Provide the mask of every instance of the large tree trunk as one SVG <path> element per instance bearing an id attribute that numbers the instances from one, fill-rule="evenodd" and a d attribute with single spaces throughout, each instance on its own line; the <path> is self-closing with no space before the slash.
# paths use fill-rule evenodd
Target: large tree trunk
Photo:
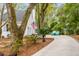
<path id="1" fill-rule="evenodd" d="M 2 28 L 0 28 L 0 40 L 1 38 L 2 32 Z M 0 25 L 2 25 L 2 21 L 0 19 Z"/>
<path id="2" fill-rule="evenodd" d="M 9 23 L 11 35 L 11 39 L 13 40 L 12 49 L 11 49 L 12 51 L 11 55 L 13 55 L 17 54 L 19 47 L 19 45 L 17 43 L 18 39 L 19 41 L 18 37 L 19 39 L 18 35 L 19 31 L 18 33 L 18 28 L 16 22 L 16 16 L 15 11 L 12 5 L 13 4 L 6 4 L 8 15 Z M 17 48 L 18 46 L 18 50 Z M 21 44 L 21 43 L 20 42 L 20 44 Z"/>
<path id="3" fill-rule="evenodd" d="M 22 22 L 20 27 L 17 26 L 16 21 L 16 16 L 15 11 L 11 3 L 10 4 L 6 4 L 9 18 L 10 24 L 10 31 L 12 35 L 13 42 L 12 47 L 12 51 L 11 55 L 13 56 L 14 54 L 16 56 L 18 54 L 19 50 L 19 48 L 22 46 L 23 40 L 22 41 L 23 37 L 26 27 L 29 17 L 32 11 L 32 10 L 36 4 L 30 4 L 30 5 L 26 11 L 25 12 Z"/>
<path id="4" fill-rule="evenodd" d="M 41 24 L 40 24 L 42 29 L 42 27 L 44 27 L 45 15 L 45 10 L 47 9 L 48 5 L 47 3 L 43 3 L 41 7 L 41 15 L 40 13 L 41 16 L 40 21 L 41 19 Z"/>
<path id="5" fill-rule="evenodd" d="M 44 22 L 45 18 L 45 10 L 47 9 L 48 5 L 49 4 L 42 4 L 41 9 L 41 19 L 40 17 L 41 21 L 41 25 L 40 23 L 41 28 L 43 28 L 45 24 Z M 45 37 L 45 35 L 43 35 L 43 39 L 42 42 L 46 42 Z"/>
<path id="6" fill-rule="evenodd" d="M 37 26 L 39 30 L 40 28 L 40 11 L 39 4 L 37 4 L 36 9 L 37 13 L 36 11 L 36 18 L 37 16 L 36 22 L 37 20 Z"/>
<path id="7" fill-rule="evenodd" d="M 1 12 L 0 21 L 0 26 L 2 25 L 2 20 L 4 9 L 5 6 L 3 5 Z M 2 27 L 0 27 L 0 33 L 0 37 L 1 39 L 2 31 Z"/>
<path id="8" fill-rule="evenodd" d="M 12 45 L 12 50 L 10 51 L 12 51 L 10 55 L 13 56 L 17 56 L 19 52 L 19 48 L 23 45 L 23 41 L 22 38 L 23 40 L 23 35 L 17 35 L 19 36 L 15 36 L 14 39 L 15 39 Z"/>

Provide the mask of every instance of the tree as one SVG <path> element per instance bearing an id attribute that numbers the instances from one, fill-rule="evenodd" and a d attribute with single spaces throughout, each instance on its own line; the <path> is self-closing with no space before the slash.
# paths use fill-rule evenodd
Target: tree
<path id="1" fill-rule="evenodd" d="M 52 4 L 42 3 L 44 4 L 38 4 L 36 7 L 36 19 L 38 27 L 39 33 L 44 35 L 42 35 L 43 39 L 43 42 L 45 42 L 44 36 L 46 35 L 46 31 L 45 33 L 46 30 L 44 26 L 45 26 L 47 22 L 46 17 L 48 17 L 48 13 L 49 15 L 51 10 L 52 12 Z"/>
<path id="2" fill-rule="evenodd" d="M 38 25 L 37 23 L 39 29 L 43 26 L 44 22 L 45 10 L 47 9 L 48 5 L 49 4 L 44 3 L 42 4 L 37 4 L 36 9 L 36 17 L 37 21 Z"/>
<path id="3" fill-rule="evenodd" d="M 3 4 L 0 17 L 0 25 L 2 25 L 2 21 L 3 17 L 2 19 L 4 10 L 5 5 Z M 1 39 L 2 31 L 2 27 L 0 27 L 0 37 Z"/>
<path id="4" fill-rule="evenodd" d="M 53 22 L 49 25 L 51 26 L 48 26 L 46 23 L 44 27 L 36 30 L 36 33 L 37 31 L 38 35 L 42 35 L 43 42 L 47 41 L 45 40 L 45 36 L 48 34 L 49 34 L 53 31 L 53 27 L 57 24 Z"/>
<path id="5" fill-rule="evenodd" d="M 10 3 L 6 4 L 6 5 L 8 13 L 9 18 L 8 16 L 10 23 L 10 31 L 12 35 L 13 42 L 12 47 L 12 54 L 10 55 L 17 55 L 19 51 L 19 49 L 22 45 L 22 41 L 23 37 L 26 27 L 29 17 L 32 11 L 32 10 L 36 4 L 30 4 L 26 11 L 25 12 L 22 22 L 19 28 L 16 23 L 16 16 L 14 7 L 12 5 L 14 4 L 11 3 Z"/>
<path id="6" fill-rule="evenodd" d="M 59 20 L 58 22 L 59 22 L 64 25 L 62 31 L 63 33 L 64 28 L 66 30 L 67 34 L 77 34 L 78 32 L 79 25 L 78 27 L 79 21 L 78 23 L 79 19 L 79 16 L 78 18 L 79 14 L 79 6 L 78 8 L 79 4 L 75 4 L 71 3 L 73 4 L 63 4 L 63 6 L 59 8 L 60 9 L 56 12 L 58 12 L 57 16 Z M 74 30 L 73 31 L 73 29 L 74 29 Z"/>

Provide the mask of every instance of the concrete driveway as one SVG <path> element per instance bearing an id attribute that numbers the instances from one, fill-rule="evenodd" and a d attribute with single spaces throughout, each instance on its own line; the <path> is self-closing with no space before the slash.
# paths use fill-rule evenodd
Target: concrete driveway
<path id="1" fill-rule="evenodd" d="M 54 41 L 50 43 L 50 44 L 43 48 L 39 51 L 33 55 L 31 56 L 79 56 L 79 43 L 78 42 L 74 40 L 75 39 L 69 36 L 63 35 L 65 36 L 59 35 L 61 36 L 53 36 L 54 40 Z"/>

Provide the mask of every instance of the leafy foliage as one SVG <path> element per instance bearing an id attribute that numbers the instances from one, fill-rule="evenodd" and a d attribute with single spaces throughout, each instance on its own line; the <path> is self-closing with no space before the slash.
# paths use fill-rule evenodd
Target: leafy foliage
<path id="1" fill-rule="evenodd" d="M 49 27 L 48 24 L 44 24 L 46 25 L 42 28 L 36 30 L 36 32 L 40 35 L 44 36 L 51 33 L 53 31 L 54 27 L 56 24 L 57 23 L 54 22 L 50 23 Z"/>
<path id="2" fill-rule="evenodd" d="M 57 15 L 55 16 L 57 16 L 59 21 L 57 22 L 61 23 L 59 24 L 63 26 L 59 26 L 63 28 L 61 29 L 64 34 L 64 28 L 66 30 L 67 34 L 78 34 L 79 28 L 79 16 L 78 18 L 79 14 L 79 6 L 78 8 L 79 4 L 76 4 L 73 3 L 69 4 L 63 4 L 63 7 L 59 8 L 57 12 Z"/>
<path id="3" fill-rule="evenodd" d="M 35 44 L 36 42 L 39 38 L 40 37 L 36 34 L 31 34 L 33 35 L 29 35 L 25 37 L 27 40 L 28 41 L 30 41 Z"/>

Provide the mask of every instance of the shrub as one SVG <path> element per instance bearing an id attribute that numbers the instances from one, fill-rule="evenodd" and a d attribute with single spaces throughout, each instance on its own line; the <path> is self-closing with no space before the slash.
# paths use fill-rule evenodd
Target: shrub
<path id="1" fill-rule="evenodd" d="M 32 35 L 25 36 L 26 42 L 27 47 L 31 46 L 32 44 L 36 44 L 36 42 L 39 38 L 40 37 L 36 34 L 32 34 Z"/>

